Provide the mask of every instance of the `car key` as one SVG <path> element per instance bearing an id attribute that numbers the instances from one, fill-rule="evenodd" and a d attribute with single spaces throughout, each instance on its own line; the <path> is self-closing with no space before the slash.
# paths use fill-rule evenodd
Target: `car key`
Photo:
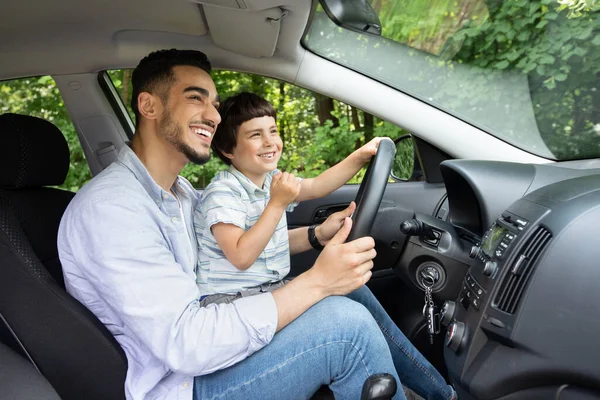
<path id="1" fill-rule="evenodd" d="M 433 280 L 425 279 L 422 282 L 425 288 L 425 304 L 423 310 L 423 315 L 426 319 L 430 344 L 433 344 L 434 340 L 434 336 L 439 332 L 439 329 L 436 329 L 436 322 L 435 305 L 432 298 L 432 287 L 434 283 Z M 436 319 L 439 320 L 439 318 Z"/>

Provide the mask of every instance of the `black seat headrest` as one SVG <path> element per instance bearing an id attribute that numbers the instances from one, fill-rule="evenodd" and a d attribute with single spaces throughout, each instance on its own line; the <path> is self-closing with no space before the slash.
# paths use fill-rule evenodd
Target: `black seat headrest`
<path id="1" fill-rule="evenodd" d="M 60 130 L 51 123 L 42 119 L 29 116 L 7 113 L 0 116 L 0 188 L 8 189 L 60 185 L 64 182 L 68 172 L 70 160 L 68 144 Z"/>

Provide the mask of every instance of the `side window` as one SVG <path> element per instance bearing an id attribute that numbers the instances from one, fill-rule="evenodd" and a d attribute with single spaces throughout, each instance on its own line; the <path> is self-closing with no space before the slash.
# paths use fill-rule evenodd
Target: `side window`
<path id="1" fill-rule="evenodd" d="M 228 97 L 243 91 L 255 93 L 267 99 L 276 108 L 279 132 L 284 144 L 284 151 L 278 168 L 304 178 L 314 177 L 343 159 L 353 151 L 376 136 L 387 136 L 395 139 L 407 133 L 400 128 L 352 106 L 302 88 L 277 80 L 256 75 L 227 71 L 214 71 L 212 75 L 222 101 Z M 181 172 L 192 184 L 199 188 L 205 187 L 216 173 L 227 167 L 216 157 L 211 157 L 210 162 L 201 166 L 189 165 Z M 111 78 L 130 114 L 131 88 L 129 82 L 131 75 L 130 70 L 108 71 Z M 406 140 L 401 143 L 402 154 L 410 154 L 410 162 L 396 162 L 394 176 L 405 179 L 411 178 L 412 172 L 412 140 Z M 365 172 L 364 168 L 348 183 L 360 183 Z"/>
<path id="2" fill-rule="evenodd" d="M 4 81 L 0 81 L 0 114 L 7 113 L 13 113 L 33 116 L 44 119 L 54 124 L 64 135 L 68 143 L 70 151 L 70 168 L 65 182 L 59 187 L 66 190 L 76 191 L 92 177 L 86 161 L 84 154 L 72 123 L 69 117 L 62 98 L 54 80 L 49 76 L 36 77 Z"/>

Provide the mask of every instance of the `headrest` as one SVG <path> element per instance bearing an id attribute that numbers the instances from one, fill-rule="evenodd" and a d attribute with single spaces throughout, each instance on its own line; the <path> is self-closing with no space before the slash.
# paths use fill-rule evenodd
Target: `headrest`
<path id="1" fill-rule="evenodd" d="M 68 144 L 59 129 L 51 123 L 42 119 L 29 116 L 7 113 L 0 116 L 0 188 L 27 188 L 43 186 L 61 185 L 64 181 L 68 172 L 70 160 Z"/>

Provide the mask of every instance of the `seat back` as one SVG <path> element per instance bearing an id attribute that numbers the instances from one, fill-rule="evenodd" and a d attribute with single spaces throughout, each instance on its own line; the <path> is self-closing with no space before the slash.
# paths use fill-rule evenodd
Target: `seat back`
<path id="1" fill-rule="evenodd" d="M 104 325 L 88 310 L 65 291 L 56 242 L 60 219 L 74 193 L 44 186 L 55 186 L 63 183 L 69 168 L 69 150 L 64 136 L 53 124 L 37 118 L 13 114 L 0 115 L 0 316 L 8 332 L 14 337 L 13 343 L 19 343 L 20 351 L 28 357 L 52 385 L 63 400 L 78 399 L 124 399 L 124 384 L 127 367 L 124 352 Z"/>

